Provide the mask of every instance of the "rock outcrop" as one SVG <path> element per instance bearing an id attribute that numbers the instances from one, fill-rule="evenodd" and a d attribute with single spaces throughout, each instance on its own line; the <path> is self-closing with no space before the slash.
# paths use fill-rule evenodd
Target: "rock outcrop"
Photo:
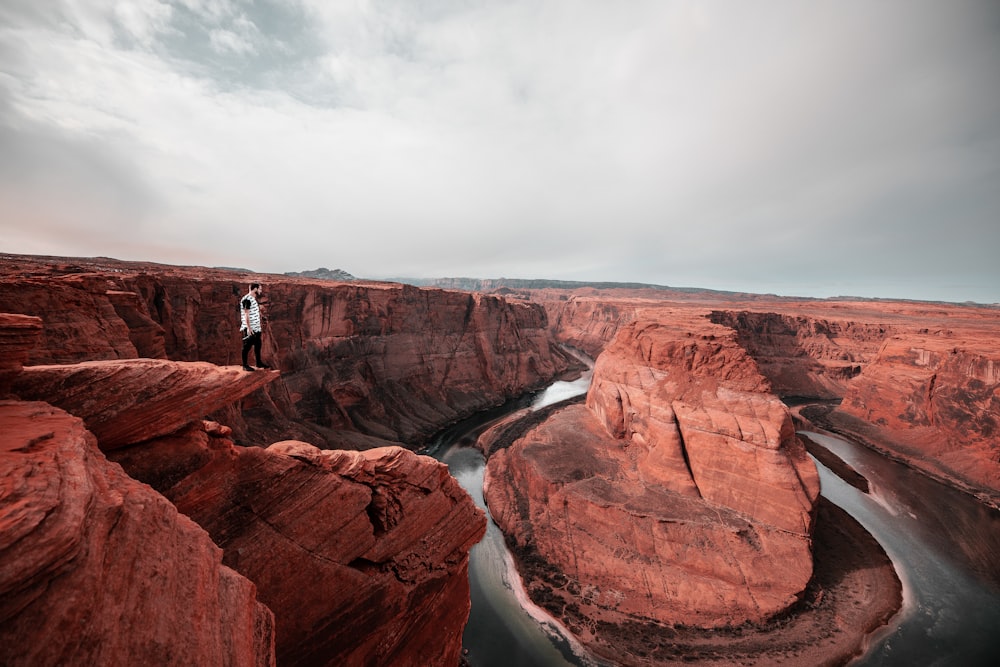
<path id="1" fill-rule="evenodd" d="M 13 381 L 13 391 L 25 400 L 45 400 L 83 419 L 88 429 L 97 437 L 100 448 L 106 451 L 175 432 L 189 423 L 237 401 L 248 394 L 278 378 L 278 372 L 245 372 L 239 366 L 221 367 L 203 362 L 176 362 L 154 359 L 131 359 L 26 367 Z"/>
<path id="2" fill-rule="evenodd" d="M 237 447 L 225 437 L 194 429 L 180 437 L 161 439 L 111 453 L 132 476 L 151 484 L 202 526 L 225 551 L 224 562 L 257 584 L 261 600 L 275 613 L 278 664 L 291 665 L 458 665 L 463 631 L 469 612 L 468 552 L 485 532 L 485 517 L 441 463 L 397 447 L 354 452 L 321 450 L 302 442 L 281 442 L 264 449 Z"/>
<path id="3" fill-rule="evenodd" d="M 24 362 L 29 358 L 42 332 L 42 320 L 36 317 L 5 313 L 0 313 L 0 398 L 4 398 L 9 391 L 13 379 L 22 370 Z"/>
<path id="4" fill-rule="evenodd" d="M 910 333 L 885 340 L 876 357 L 850 385 L 840 406 L 830 417 L 833 425 L 861 435 L 869 442 L 937 478 L 948 480 L 979 495 L 995 506 L 1000 504 L 1000 351 L 993 340 L 972 339 L 952 332 L 944 334 Z"/>
<path id="5" fill-rule="evenodd" d="M 655 321 L 638 320 L 625 326 L 597 360 L 586 404 L 564 408 L 490 457 L 485 492 L 490 511 L 534 576 L 528 589 L 535 599 L 567 618 L 584 641 L 606 652 L 609 629 L 633 621 L 715 627 L 761 621 L 786 609 L 800 598 L 812 574 L 811 535 L 819 485 L 817 471 L 795 435 L 789 414 L 730 329 L 711 324 L 705 311 L 698 313 L 674 312 Z"/>
<path id="6" fill-rule="evenodd" d="M 215 416 L 229 425 L 240 444 L 258 444 L 285 439 L 301 439 L 322 447 L 359 449 L 396 442 L 415 448 L 446 425 L 543 385 L 578 362 L 555 345 L 549 336 L 545 311 L 541 306 L 489 296 L 372 282 L 340 282 L 272 275 L 240 274 L 231 271 L 98 260 L 19 257 L 17 263 L 0 262 L 0 311 L 36 316 L 44 320 L 44 334 L 25 365 L 75 364 L 84 361 L 163 357 L 175 361 L 202 361 L 221 366 L 240 364 L 237 303 L 250 281 L 264 282 L 264 357 L 283 374 L 241 410 L 221 412 Z"/>
<path id="7" fill-rule="evenodd" d="M 190 665 L 274 665 L 273 614 L 257 600 L 254 584 L 222 564 L 222 553 L 206 533 L 155 491 L 125 475 L 120 467 L 106 461 L 80 419 L 41 402 L 0 401 L 0 663 L 8 666 L 181 664 Z"/>
<path id="8" fill-rule="evenodd" d="M 11 354 L 9 386 L 22 399 L 0 402 L 0 662 L 13 665 L 82 664 L 204 664 L 281 665 L 459 664 L 462 632 L 469 613 L 468 554 L 485 530 L 485 517 L 442 464 L 399 447 L 352 451 L 323 451 L 303 442 L 281 442 L 267 449 L 238 447 L 231 439 L 232 428 L 202 418 L 220 406 L 237 402 L 278 378 L 278 373 L 158 359 L 130 359 L 16 367 L 40 332 L 37 317 L 0 317 L 0 340 Z"/>

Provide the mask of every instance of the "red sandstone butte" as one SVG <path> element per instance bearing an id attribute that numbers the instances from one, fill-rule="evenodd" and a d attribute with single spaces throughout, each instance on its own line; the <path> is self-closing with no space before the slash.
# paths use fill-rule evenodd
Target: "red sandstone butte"
<path id="1" fill-rule="evenodd" d="M 275 612 L 278 663 L 284 665 L 454 665 L 459 663 L 462 634 L 469 612 L 468 552 L 485 532 L 485 517 L 441 463 L 394 446 L 362 452 L 326 451 L 295 441 L 277 443 L 265 449 L 240 447 L 193 427 L 190 432 L 112 453 L 132 475 L 151 484 L 207 530 L 225 551 L 224 562 L 257 584 L 261 600 Z"/>
<path id="2" fill-rule="evenodd" d="M 624 326 L 597 360 L 587 404 L 564 408 L 488 460 L 485 494 L 495 520 L 535 572 L 550 572 L 529 583 L 530 594 L 569 615 L 580 614 L 574 627 L 584 641 L 600 648 L 599 621 L 617 625 L 633 621 L 713 627 L 763 621 L 798 601 L 812 575 L 811 533 L 819 486 L 817 471 L 793 431 L 790 415 L 730 329 L 710 323 L 705 312 L 693 317 L 676 311 L 656 321 L 637 320 Z"/>
<path id="3" fill-rule="evenodd" d="M 0 401 L 0 663 L 8 666 L 185 664 L 190 665 L 274 665 L 272 613 L 257 600 L 254 584 L 222 564 L 222 553 L 206 533 L 154 490 L 127 477 L 118 466 L 106 461 L 80 419 L 41 402 Z"/>

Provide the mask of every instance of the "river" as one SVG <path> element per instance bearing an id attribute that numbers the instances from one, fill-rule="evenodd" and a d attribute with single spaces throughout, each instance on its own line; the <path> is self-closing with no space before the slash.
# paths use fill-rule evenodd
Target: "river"
<path id="1" fill-rule="evenodd" d="M 904 608 L 885 629 L 873 636 L 866 653 L 851 664 L 858 666 L 957 666 L 1000 665 L 1000 515 L 967 495 L 936 482 L 866 448 L 843 439 L 816 433 L 805 434 L 834 453 L 869 480 L 871 494 L 860 493 L 818 462 L 823 495 L 855 517 L 879 541 L 895 564 L 904 588 Z M 472 667 L 591 667 L 596 664 L 559 624 L 527 599 L 499 528 L 489 519 L 485 538 L 470 551 L 471 614 L 462 640 Z M 509 411 L 528 406 L 537 409 L 588 391 L 590 373 L 573 382 L 556 382 L 539 395 L 462 423 L 444 434 L 432 450 L 481 508 L 485 508 L 482 489 L 485 459 L 472 445 L 480 433 Z"/>
<path id="2" fill-rule="evenodd" d="M 964 494 L 847 439 L 809 432 L 803 434 L 830 450 L 869 481 L 870 491 L 867 495 L 850 486 L 818 462 L 823 495 L 852 515 L 878 540 L 894 563 L 903 585 L 904 607 L 886 629 L 874 637 L 868 650 L 852 665 L 970 667 L 1000 664 L 1000 514 Z"/>

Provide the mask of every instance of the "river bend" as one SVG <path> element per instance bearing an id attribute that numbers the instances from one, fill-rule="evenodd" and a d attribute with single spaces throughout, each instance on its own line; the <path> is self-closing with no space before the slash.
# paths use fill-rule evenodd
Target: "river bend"
<path id="1" fill-rule="evenodd" d="M 818 461 L 823 495 L 859 521 L 882 545 L 894 563 L 904 587 L 904 607 L 887 627 L 873 636 L 865 653 L 851 664 L 859 666 L 911 667 L 915 665 L 968 667 L 1000 665 L 1000 514 L 961 492 L 941 484 L 853 442 L 826 434 L 803 432 L 806 436 L 835 454 L 868 479 L 871 491 L 867 495 L 846 483 Z M 462 642 L 472 667 L 592 667 L 596 664 L 557 622 L 527 599 L 499 528 L 489 519 L 485 537 L 470 553 L 470 578 L 472 609 Z M 503 415 L 495 412 L 470 421 L 444 435 L 434 450 L 434 456 L 443 462 L 480 507 L 485 509 L 483 494 L 484 458 L 473 445 L 479 434 Z M 530 405 L 534 410 L 588 391 L 590 374 L 572 382 L 557 382 L 531 400 L 508 406 L 508 411 Z"/>

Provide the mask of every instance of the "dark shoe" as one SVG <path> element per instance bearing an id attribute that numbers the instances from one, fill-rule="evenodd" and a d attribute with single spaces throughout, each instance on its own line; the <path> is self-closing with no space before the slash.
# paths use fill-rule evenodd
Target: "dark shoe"
<path id="1" fill-rule="evenodd" d="M 251 372 L 255 370 L 254 368 L 247 365 L 243 365 L 242 368 L 245 371 L 249 371 Z"/>
<path id="2" fill-rule="evenodd" d="M 270 367 L 269 365 L 260 363 L 257 367 L 259 369 L 264 369 L 266 370 L 271 369 L 271 365 Z"/>

